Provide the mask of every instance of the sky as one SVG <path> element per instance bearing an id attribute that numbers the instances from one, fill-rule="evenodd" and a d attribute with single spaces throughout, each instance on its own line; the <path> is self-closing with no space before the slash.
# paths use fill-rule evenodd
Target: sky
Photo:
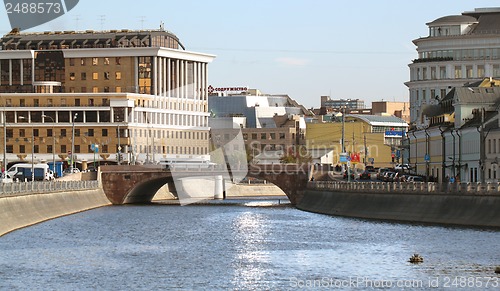
<path id="1" fill-rule="evenodd" d="M 408 101 L 408 90 L 404 83 L 409 80 L 408 64 L 418 56 L 412 40 L 428 35 L 427 23 L 444 16 L 453 15 L 483 7 L 500 7 L 500 1 L 488 0 L 421 0 L 417 1 L 381 0 L 338 1 L 334 0 L 254 0 L 250 1 L 228 0 L 168 0 L 114 1 L 80 0 L 77 6 L 61 17 L 28 30 L 33 32 L 63 30 L 158 29 L 162 21 L 166 29 L 177 35 L 187 50 L 216 55 L 215 59 L 209 66 L 209 84 L 215 87 L 247 86 L 269 94 L 286 94 L 308 108 L 320 107 L 320 96 L 328 95 L 333 99 L 362 99 L 369 108 L 372 101 Z M 4 9 L 0 22 L 0 32 L 3 36 L 12 29 Z"/>

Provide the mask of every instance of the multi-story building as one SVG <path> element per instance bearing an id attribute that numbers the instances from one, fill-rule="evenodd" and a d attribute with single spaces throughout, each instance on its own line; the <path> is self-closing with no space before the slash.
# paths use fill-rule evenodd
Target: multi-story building
<path id="1" fill-rule="evenodd" d="M 77 163 L 86 163 L 96 159 L 101 162 L 112 163 L 120 162 L 129 163 L 141 163 L 156 162 L 162 158 L 208 157 L 208 134 L 207 69 L 214 56 L 185 50 L 178 37 L 162 28 L 158 30 L 62 31 L 38 33 L 20 33 L 15 30 L 1 38 L 0 65 L 0 102 L 4 110 L 2 115 L 3 127 L 2 133 L 5 137 L 4 158 L 10 163 L 28 159 L 31 154 L 35 161 L 52 161 L 54 156 L 60 161 L 66 161 L 72 156 Z"/>
<path id="2" fill-rule="evenodd" d="M 348 153 L 359 153 L 361 164 L 379 167 L 392 166 L 399 161 L 401 161 L 401 140 L 406 135 L 408 124 L 403 120 L 394 116 L 359 115 L 354 114 L 345 116 L 345 122 L 338 120 L 334 122 L 318 123 L 307 123 L 306 140 L 306 144 L 309 151 L 322 149 L 326 152 L 333 151 L 333 155 L 330 154 L 328 164 L 333 165 L 340 163 L 340 153 L 342 153 L 342 143 L 344 146 L 344 151 Z"/>
<path id="3" fill-rule="evenodd" d="M 499 127 L 500 81 L 495 79 L 485 78 L 485 80 L 467 86 L 454 88 L 436 105 L 427 107 L 423 113 L 428 117 L 428 124 L 412 128 L 408 135 L 408 151 L 409 162 L 417 173 L 439 182 L 445 181 L 447 177 L 455 177 L 456 181 L 467 182 L 480 182 L 497 181 L 498 160 L 500 159 L 500 142 Z"/>
<path id="4" fill-rule="evenodd" d="M 212 116 L 210 120 L 212 137 L 222 137 L 225 141 L 232 136 L 233 127 L 241 130 L 249 161 L 262 153 L 277 157 L 281 156 L 294 146 L 304 144 L 304 137 L 306 126 L 304 116 L 312 115 L 312 113 L 287 95 L 270 95 L 262 94 L 259 90 L 251 89 L 238 94 L 228 95 L 217 94 L 209 96 L 209 109 Z"/>
<path id="5" fill-rule="evenodd" d="M 372 107 L 371 111 L 373 115 L 393 115 L 402 119 L 409 123 L 410 121 L 410 109 L 409 102 L 400 102 L 380 101 L 372 102 Z"/>
<path id="6" fill-rule="evenodd" d="M 464 12 L 460 15 L 452 15 L 439 18 L 426 24 L 429 28 L 429 35 L 412 41 L 417 47 L 418 57 L 409 65 L 410 71 L 410 80 L 405 84 L 409 87 L 410 99 L 410 121 L 417 125 L 428 124 L 424 112 L 426 105 L 437 104 L 438 100 L 443 99 L 452 88 L 459 87 L 482 79 L 486 77 L 500 77 L 500 8 L 477 8 L 473 11 Z"/>
<path id="7" fill-rule="evenodd" d="M 338 111 L 345 110 L 357 110 L 364 109 L 365 107 L 364 101 L 359 99 L 332 99 L 328 96 L 321 96 L 321 107 L 324 107 Z"/>

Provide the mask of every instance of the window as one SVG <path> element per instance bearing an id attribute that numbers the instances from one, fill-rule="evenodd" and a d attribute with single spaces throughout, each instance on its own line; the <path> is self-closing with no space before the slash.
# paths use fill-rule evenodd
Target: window
<path id="1" fill-rule="evenodd" d="M 459 79 L 462 78 L 461 66 L 455 66 L 455 79 Z"/>
<path id="2" fill-rule="evenodd" d="M 95 72 L 93 74 L 93 80 L 98 80 L 99 78 L 98 77 L 99 73 Z"/>
<path id="3" fill-rule="evenodd" d="M 51 129 L 47 129 L 47 137 L 49 137 L 53 136 L 53 130 Z"/>
<path id="4" fill-rule="evenodd" d="M 66 137 L 66 129 L 61 129 L 61 133 L 60 136 L 62 137 Z M 61 151 L 64 152 L 66 151 Z"/>
<path id="5" fill-rule="evenodd" d="M 75 101 L 75 106 L 80 106 L 81 103 L 79 98 L 76 98 Z"/>
<path id="6" fill-rule="evenodd" d="M 81 66 L 85 66 L 86 64 L 86 59 L 85 58 L 81 58 L 80 62 L 81 64 Z"/>
<path id="7" fill-rule="evenodd" d="M 25 153 L 26 151 L 25 150 L 25 146 L 24 145 L 20 145 L 19 148 L 19 152 L 21 153 Z"/>
<path id="8" fill-rule="evenodd" d="M 13 153 L 13 145 L 7 145 L 6 148 L 6 152 L 9 153 Z"/>
<path id="9" fill-rule="evenodd" d="M 67 145 L 61 145 L 61 153 L 67 153 L 66 146 Z"/>
<path id="10" fill-rule="evenodd" d="M 93 59 L 92 57 L 92 64 L 93 66 L 97 66 L 98 64 L 98 58 L 94 57 Z"/>
<path id="11" fill-rule="evenodd" d="M 466 74 L 467 78 L 472 78 L 473 76 L 473 67 L 471 66 L 466 66 Z"/>
<path id="12" fill-rule="evenodd" d="M 81 153 L 80 146 L 81 145 L 74 145 L 75 153 Z"/>
<path id="13" fill-rule="evenodd" d="M 86 80 L 86 72 L 82 72 L 81 75 L 81 80 Z"/>
<path id="14" fill-rule="evenodd" d="M 116 57 L 115 59 L 116 65 L 121 65 L 121 58 L 120 57 Z"/>
<path id="15" fill-rule="evenodd" d="M 105 86 L 103 91 L 106 92 L 110 92 L 110 87 L 109 86 Z"/>
<path id="16" fill-rule="evenodd" d="M 104 59 L 104 65 L 109 65 L 110 63 L 109 59 L 110 58 L 106 57 Z"/>
<path id="17" fill-rule="evenodd" d="M 102 129 L 102 137 L 107 137 L 108 135 L 108 130 L 106 129 Z"/>
<path id="18" fill-rule="evenodd" d="M 74 66 L 75 64 L 75 59 L 71 58 L 72 59 L 69 59 L 70 66 Z"/>
<path id="19" fill-rule="evenodd" d="M 110 73 L 108 72 L 104 72 L 104 78 L 105 80 L 109 80 L 110 78 Z"/>
<path id="20" fill-rule="evenodd" d="M 34 107 L 39 107 L 40 103 L 39 105 L 39 99 L 34 99 Z"/>
<path id="21" fill-rule="evenodd" d="M 115 72 L 115 79 L 117 80 L 121 80 L 121 72 L 117 71 L 119 72 Z"/>
<path id="22" fill-rule="evenodd" d="M 19 132 L 19 136 L 21 137 L 25 137 L 26 134 L 25 129 L 20 129 Z"/>
<path id="23" fill-rule="evenodd" d="M 118 85 L 115 89 L 116 94 L 117 93 L 121 93 L 122 91 L 121 87 L 119 86 Z"/>
<path id="24" fill-rule="evenodd" d="M 69 90 L 70 93 L 75 93 L 75 88 L 74 87 L 70 87 Z"/>
<path id="25" fill-rule="evenodd" d="M 279 136 L 280 139 L 285 139 L 285 133 L 280 133 Z"/>
<path id="26" fill-rule="evenodd" d="M 34 145 L 33 153 L 34 152 L 35 153 L 39 153 L 39 145 Z"/>
<path id="27" fill-rule="evenodd" d="M 266 133 L 261 133 L 260 139 L 263 140 L 267 139 L 266 138 Z"/>
<path id="28" fill-rule="evenodd" d="M 93 87 L 93 93 L 98 93 L 99 91 L 98 87 Z"/>
<path id="29" fill-rule="evenodd" d="M 47 153 L 52 153 L 53 152 L 52 145 L 47 145 Z"/>
<path id="30" fill-rule="evenodd" d="M 82 93 L 86 93 L 87 92 L 87 88 L 85 87 L 81 87 L 81 91 Z"/>
<path id="31" fill-rule="evenodd" d="M 94 129 L 88 129 L 88 135 L 89 137 L 93 137 L 94 135 Z"/>
<path id="32" fill-rule="evenodd" d="M 7 129 L 6 133 L 6 137 L 9 138 L 13 138 L 13 129 Z"/>
<path id="33" fill-rule="evenodd" d="M 75 80 L 75 74 L 76 73 L 72 72 L 70 74 L 70 80 L 73 81 Z"/>

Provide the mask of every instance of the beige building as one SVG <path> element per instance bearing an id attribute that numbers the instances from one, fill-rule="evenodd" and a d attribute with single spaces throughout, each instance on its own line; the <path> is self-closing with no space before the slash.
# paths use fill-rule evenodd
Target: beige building
<path id="1" fill-rule="evenodd" d="M 381 101 L 377 101 L 372 103 L 372 113 L 370 114 L 377 115 L 393 115 L 404 120 L 408 123 L 410 122 L 410 102 L 395 102 Z"/>
<path id="2" fill-rule="evenodd" d="M 161 159 L 208 158 L 208 120 L 207 87 L 208 65 L 215 56 L 185 50 L 176 35 L 162 29 L 156 30 L 146 30 L 134 31 L 124 30 L 72 32 L 21 33 L 14 31 L 1 38 L 2 48 L 0 55 L 0 101 L 4 109 L 2 120 L 4 127 L 1 131 L 6 141 L 3 148 L 5 162 L 29 161 L 31 157 L 37 162 L 50 161 L 55 157 L 59 161 L 67 161 L 72 153 L 78 167 L 96 159 L 102 163 L 117 163 L 119 152 L 123 163 L 144 163 L 157 162 Z"/>
<path id="3" fill-rule="evenodd" d="M 339 121 L 335 122 L 321 123 L 307 123 L 306 142 L 308 150 L 333 150 L 333 154 L 327 164 L 335 165 L 340 163 L 340 154 L 342 151 L 342 141 L 344 145 L 345 152 L 350 153 L 358 153 L 360 156 L 360 163 L 355 167 L 362 168 L 366 165 L 372 165 L 376 167 L 382 167 L 393 166 L 397 161 L 396 155 L 401 145 L 401 137 L 406 135 L 408 124 L 402 119 L 392 116 L 358 115 L 346 115 L 345 124 Z M 344 139 L 342 140 L 342 132 L 344 132 Z"/>

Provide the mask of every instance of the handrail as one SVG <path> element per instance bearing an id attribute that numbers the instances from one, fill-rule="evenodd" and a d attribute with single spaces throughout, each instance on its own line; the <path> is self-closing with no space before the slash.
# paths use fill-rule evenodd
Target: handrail
<path id="1" fill-rule="evenodd" d="M 30 182 L 1 183 L 0 184 L 0 196 L 5 195 L 5 196 L 14 195 L 24 195 L 45 193 L 49 193 L 69 191 L 76 191 L 94 189 L 98 189 L 99 185 L 97 180 L 85 181 L 78 181 L 74 180 L 70 181 L 57 181 Z"/>

